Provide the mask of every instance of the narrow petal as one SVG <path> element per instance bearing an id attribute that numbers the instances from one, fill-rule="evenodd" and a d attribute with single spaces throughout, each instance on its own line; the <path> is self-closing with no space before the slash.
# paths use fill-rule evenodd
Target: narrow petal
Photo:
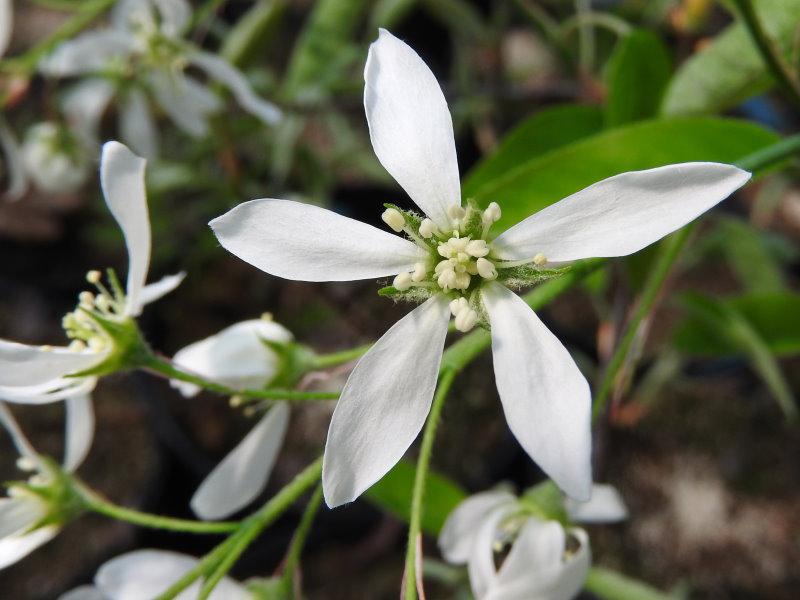
<path id="1" fill-rule="evenodd" d="M 570 532 L 580 544 L 578 550 L 568 558 L 564 557 L 566 537 L 561 525 L 553 521 L 544 522 L 532 518 L 525 525 L 500 569 L 496 586 L 486 595 L 486 600 L 528 600 L 533 597 L 539 600 L 572 600 L 582 588 L 589 569 L 591 558 L 589 549 L 588 538 L 582 530 L 574 529 Z"/>
<path id="2" fill-rule="evenodd" d="M 226 86 L 233 93 L 241 107 L 268 124 L 274 124 L 281 118 L 282 113 L 275 105 L 261 98 L 254 92 L 245 76 L 225 60 L 216 55 L 201 51 L 196 51 L 188 55 L 189 61 L 205 71 L 211 78 Z"/>
<path id="3" fill-rule="evenodd" d="M 111 141 L 103 145 L 101 164 L 101 184 L 107 205 L 123 232 L 129 256 L 129 266 L 127 282 L 127 312 L 132 316 L 139 316 L 143 305 L 140 295 L 145 283 L 150 260 L 151 242 L 151 235 L 144 181 L 146 161 L 132 153 L 128 148 L 118 142 Z"/>
<path id="4" fill-rule="evenodd" d="M 429 412 L 436 385 L 450 315 L 447 299 L 441 295 L 428 300 L 399 321 L 360 359 L 345 385 L 332 417 L 325 448 L 322 477 L 325 500 L 330 508 L 352 501 L 382 477 L 398 462 L 419 433 Z"/>
<path id="5" fill-rule="evenodd" d="M 148 160 L 152 160 L 158 157 L 158 132 L 145 94 L 137 89 L 131 89 L 123 101 L 120 108 L 119 119 L 120 137 L 136 154 Z"/>
<path id="6" fill-rule="evenodd" d="M 157 102 L 177 126 L 192 137 L 199 138 L 204 137 L 208 132 L 208 117 L 222 109 L 222 104 L 218 97 L 205 86 L 182 74 L 166 73 L 159 71 L 151 71 L 149 75 L 150 85 Z"/>
<path id="7" fill-rule="evenodd" d="M 488 514 L 476 531 L 474 543 L 468 562 L 468 573 L 471 587 L 475 596 L 479 600 L 483 600 L 489 590 L 496 586 L 497 580 L 497 571 L 495 563 L 495 544 L 498 538 L 501 522 L 508 517 L 514 507 L 507 505 L 497 507 Z"/>
<path id="8" fill-rule="evenodd" d="M 173 363 L 190 372 L 234 388 L 259 388 L 268 384 L 275 375 L 278 368 L 278 356 L 263 342 L 289 342 L 292 338 L 292 334 L 279 324 L 261 319 L 254 319 L 235 324 L 209 337 L 194 343 L 178 351 L 173 358 Z M 195 395 L 201 390 L 195 385 L 173 380 L 171 384 L 188 397 Z"/>
<path id="9" fill-rule="evenodd" d="M 445 98 L 434 75 L 414 50 L 385 30 L 380 30 L 378 39 L 370 47 L 364 75 L 365 83 L 364 103 L 373 148 L 381 163 L 426 215 L 444 230 L 451 229 L 448 209 L 461 203 L 460 185 L 452 122 Z"/>
<path id="10" fill-rule="evenodd" d="M 3 569 L 17 562 L 32 552 L 52 539 L 59 532 L 60 528 L 56 526 L 46 526 L 35 530 L 27 534 L 19 536 L 14 536 L 0 539 L 0 569 Z"/>
<path id="11" fill-rule="evenodd" d="M 42 384 L 48 384 L 66 375 L 82 371 L 102 361 L 104 355 L 92 352 L 74 352 L 62 347 L 51 347 L 33 346 L 0 340 L 0 386 L 34 386 Z"/>
<path id="12" fill-rule="evenodd" d="M 129 56 L 134 46 L 134 40 L 132 36 L 112 29 L 102 29 L 86 32 L 57 46 L 53 52 L 39 63 L 39 70 L 46 75 L 57 77 L 66 77 L 101 71 L 112 61 L 122 59 Z"/>
<path id="13" fill-rule="evenodd" d="M 180 272 L 176 274 L 166 276 L 154 283 L 145 285 L 141 291 L 139 298 L 142 306 L 144 306 L 158 300 L 178 287 L 186 276 L 186 272 Z"/>
<path id="14" fill-rule="evenodd" d="M 97 379 L 93 377 L 66 377 L 54 379 L 40 384 L 26 386 L 0 386 L 0 400 L 23 404 L 45 404 L 67 399 L 74 396 L 85 394 L 92 391 L 96 385 Z"/>
<path id="15" fill-rule="evenodd" d="M 191 506 L 197 516 L 205 520 L 213 520 L 222 519 L 245 507 L 261 493 L 266 485 L 284 440 L 288 425 L 290 412 L 288 404 L 280 402 L 274 405 L 234 450 L 225 457 L 202 483 L 192 497 Z"/>
<path id="16" fill-rule="evenodd" d="M 5 403 L 0 402 L 0 423 L 12 438 L 12 441 L 20 456 L 34 461 L 38 463 L 40 459 L 38 454 L 33 447 L 19 426 L 11 411 L 8 408 Z"/>
<path id="17" fill-rule="evenodd" d="M 414 263 L 423 257 L 422 251 L 410 241 L 325 209 L 293 201 L 269 199 L 247 201 L 209 223 L 223 247 L 246 262 L 270 274 L 288 279 L 306 281 L 344 281 L 360 279 L 373 279 L 413 270 Z"/>
<path id="18" fill-rule="evenodd" d="M 526 260 L 542 252 L 549 262 L 562 262 L 591 257 L 612 257 L 629 255 L 653 243 L 690 222 L 726 198 L 749 180 L 751 174 L 731 165 L 696 162 L 670 165 L 649 170 L 628 172 L 598 182 L 530 216 L 497 237 L 493 244 L 497 257 L 509 260 Z"/>
<path id="19" fill-rule="evenodd" d="M 589 523 L 609 523 L 618 522 L 628 518 L 628 510 L 618 491 L 614 486 L 606 484 L 596 484 L 592 486 L 590 501 L 580 503 L 567 497 L 565 507 L 571 519 L 576 522 Z"/>
<path id="20" fill-rule="evenodd" d="M 489 514 L 497 508 L 503 506 L 512 506 L 516 501 L 515 495 L 503 490 L 491 490 L 470 496 L 458 505 L 448 517 L 439 536 L 439 547 L 445 560 L 454 564 L 463 564 L 467 562 L 473 550 L 477 533 Z"/>
<path id="21" fill-rule="evenodd" d="M 0 539 L 23 534 L 31 528 L 39 520 L 45 516 L 44 504 L 23 496 L 12 498 L 0 498 Z"/>
<path id="22" fill-rule="evenodd" d="M 568 495 L 580 500 L 589 499 L 591 487 L 591 439 L 590 418 L 591 398 L 588 384 L 568 352 L 523 300 L 500 284 L 495 283 L 484 287 L 483 298 L 491 323 L 493 361 L 497 386 L 510 429 L 528 454 Z"/>
<path id="23" fill-rule="evenodd" d="M 62 108 L 72 129 L 78 134 L 83 142 L 93 144 L 97 143 L 99 127 L 104 113 L 115 91 L 113 84 L 108 80 L 100 78 L 89 78 L 72 87 L 65 95 L 62 104 Z"/>
<path id="24" fill-rule="evenodd" d="M 0 56 L 4 55 L 10 41 L 13 29 L 13 9 L 12 0 L 0 0 Z"/>
<path id="25" fill-rule="evenodd" d="M 73 589 L 59 596 L 58 600 L 108 600 L 100 590 L 94 586 L 90 585 L 84 585 Z"/>
<path id="26" fill-rule="evenodd" d="M 126 553 L 107 562 L 99 569 L 95 577 L 95 584 L 109 600 L 150 600 L 158 596 L 198 563 L 197 559 L 173 552 L 149 549 Z M 212 600 L 252 600 L 252 596 L 244 587 L 230 578 L 226 577 L 221 580 L 209 597 Z M 196 582 L 177 596 L 175 600 L 191 600 L 197 597 L 200 589 L 200 582 Z"/>
<path id="27" fill-rule="evenodd" d="M 160 32 L 170 37 L 179 37 L 189 24 L 192 14 L 191 6 L 184 0 L 117 0 L 111 14 L 112 25 L 119 31 L 130 31 L 137 27 L 153 27 L 157 24 Z"/>
<path id="28" fill-rule="evenodd" d="M 95 418 L 92 401 L 90 395 L 81 395 L 66 399 L 65 403 L 66 413 L 65 452 L 63 466 L 66 471 L 73 472 L 80 466 L 88 453 L 93 440 L 95 428 Z"/>

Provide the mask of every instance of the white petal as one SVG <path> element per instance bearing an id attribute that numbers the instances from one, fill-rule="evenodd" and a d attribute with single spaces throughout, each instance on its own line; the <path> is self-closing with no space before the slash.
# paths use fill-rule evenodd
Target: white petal
<path id="1" fill-rule="evenodd" d="M 724 199 L 748 181 L 752 174 L 731 165 L 695 162 L 670 165 L 649 170 L 628 172 L 598 182 L 530 216 L 497 237 L 493 243 L 496 256 L 510 260 L 525 260 L 541 253 L 551 262 L 562 262 L 591 257 L 612 257 L 629 255 L 653 243 L 690 222 Z"/>
<path id="2" fill-rule="evenodd" d="M 40 384 L 25 386 L 0 386 L 0 399 L 10 402 L 26 404 L 44 404 L 62 400 L 75 396 L 87 393 L 93 390 L 97 381 L 97 377 L 90 377 L 70 378 L 66 377 L 54 379 Z"/>
<path id="3" fill-rule="evenodd" d="M 101 164 L 101 183 L 106 203 L 123 232 L 129 256 L 129 267 L 127 281 L 127 299 L 126 312 L 132 316 L 139 316 L 143 305 L 140 295 L 146 279 L 150 260 L 151 242 L 151 235 L 144 180 L 146 161 L 135 155 L 126 147 L 118 142 L 111 141 L 103 145 Z"/>
<path id="4" fill-rule="evenodd" d="M 69 472 L 75 471 L 82 463 L 88 453 L 93 440 L 95 428 L 95 417 L 91 397 L 86 394 L 69 398 L 65 400 L 66 418 L 64 469 Z"/>
<path id="5" fill-rule="evenodd" d="M 211 380 L 236 388 L 261 388 L 268 384 L 275 375 L 278 367 L 278 360 L 275 354 L 262 340 L 274 342 L 289 342 L 292 338 L 292 334 L 279 324 L 261 319 L 254 319 L 235 324 L 209 337 L 194 343 L 178 351 L 173 358 L 173 363 L 190 372 Z M 171 384 L 180 390 L 183 395 L 188 397 L 196 394 L 201 390 L 195 385 L 173 380 Z"/>
<path id="6" fill-rule="evenodd" d="M 568 352 L 523 300 L 502 285 L 494 283 L 484 287 L 483 299 L 490 318 L 492 339 L 493 361 L 497 386 L 509 427 L 524 449 L 555 483 L 570 496 L 580 500 L 589 499 L 591 487 L 591 431 L 590 426 L 591 398 L 588 384 Z"/>
<path id="7" fill-rule="evenodd" d="M 154 283 L 145 285 L 140 294 L 140 301 L 142 306 L 146 305 L 158 300 L 178 287 L 186 276 L 186 272 L 182 272 L 175 274 L 166 276 Z"/>
<path id="8" fill-rule="evenodd" d="M 135 153 L 144 158 L 150 160 L 155 159 L 158 154 L 158 132 L 145 94 L 137 89 L 131 89 L 123 101 L 120 108 L 119 119 L 120 137 Z"/>
<path id="9" fill-rule="evenodd" d="M 275 105 L 261 98 L 254 92 L 245 76 L 225 60 L 216 55 L 199 50 L 188 55 L 189 61 L 205 71 L 210 77 L 226 86 L 233 93 L 241 107 L 268 124 L 274 124 L 281 118 L 282 113 Z"/>
<path id="10" fill-rule="evenodd" d="M 28 191 L 28 183 L 20 147 L 15 137 L 6 124 L 4 120 L 0 114 L 0 142 L 5 160 L 4 163 L 4 173 L 5 177 L 8 182 L 8 186 L 3 195 L 4 198 L 13 201 L 18 200 Z"/>
<path id="11" fill-rule="evenodd" d="M 0 57 L 4 54 L 9 44 L 13 28 L 13 9 L 12 0 L 0 0 Z"/>
<path id="12" fill-rule="evenodd" d="M 414 263 L 424 256 L 422 250 L 409 241 L 366 224 L 318 207 L 293 201 L 269 199 L 247 201 L 209 223 L 223 247 L 243 260 L 270 274 L 288 279 L 306 281 L 344 281 L 360 279 L 373 279 L 413 270 Z"/>
<path id="13" fill-rule="evenodd" d="M 217 466 L 202 483 L 192 497 L 191 506 L 196 515 L 202 519 L 211 520 L 223 519 L 243 508 L 255 499 L 265 487 L 284 440 L 288 425 L 290 410 L 286 403 L 281 402 L 274 405 L 261 420 L 236 447 Z"/>
<path id="14" fill-rule="evenodd" d="M 0 423 L 12 438 L 12 441 L 20 456 L 34 461 L 40 463 L 40 457 L 31 444 L 19 426 L 13 415 L 4 402 L 0 402 Z"/>
<path id="15" fill-rule="evenodd" d="M 89 585 L 84 585 L 73 589 L 59 596 L 57 600 L 107 600 L 100 590 L 93 586 Z"/>
<path id="16" fill-rule="evenodd" d="M 86 32 L 57 46 L 52 54 L 44 58 L 39 65 L 39 70 L 44 74 L 57 77 L 63 77 L 101 71 L 112 61 L 127 57 L 133 49 L 134 41 L 131 36 L 112 29 L 103 29 Z"/>
<path id="17" fill-rule="evenodd" d="M 218 97 L 207 88 L 192 79 L 181 74 L 152 71 L 149 75 L 150 85 L 157 102 L 175 124 L 189 135 L 198 138 L 205 136 L 208 132 L 208 117 L 222 109 L 222 104 Z"/>
<path id="18" fill-rule="evenodd" d="M 479 600 L 483 600 L 488 591 L 496 585 L 497 579 L 497 573 L 494 554 L 494 546 L 500 532 L 500 526 L 503 520 L 507 518 L 513 510 L 513 506 L 503 505 L 496 508 L 488 514 L 476 531 L 474 543 L 468 562 L 468 573 L 471 587 L 475 596 Z"/>
<path id="19" fill-rule="evenodd" d="M 582 530 L 574 529 L 570 532 L 580 543 L 579 549 L 567 559 L 563 559 L 565 544 L 565 536 L 561 525 L 553 521 L 543 522 L 532 518 L 525 525 L 500 570 L 496 585 L 486 597 L 486 600 L 529 600 L 533 598 L 540 600 L 570 600 L 576 596 L 583 586 L 591 561 L 588 538 Z"/>
<path id="20" fill-rule="evenodd" d="M 421 429 L 429 412 L 436 385 L 450 313 L 447 298 L 437 295 L 417 307 L 386 332 L 359 361 L 346 383 L 336 406 L 328 432 L 323 462 L 323 489 L 327 506 L 334 507 L 352 501 L 382 477 L 400 460 Z"/>
<path id="21" fill-rule="evenodd" d="M 67 91 L 62 102 L 62 108 L 72 129 L 79 135 L 82 141 L 88 144 L 93 144 L 97 142 L 100 123 L 103 115 L 115 91 L 114 87 L 110 81 L 100 78 L 89 78 L 77 84 Z"/>
<path id="22" fill-rule="evenodd" d="M 42 503 L 25 496 L 11 498 L 0 498 L 0 539 L 8 537 L 18 536 L 25 533 L 41 519 L 45 516 L 46 509 Z"/>
<path id="23" fill-rule="evenodd" d="M 497 490 L 491 490 L 470 496 L 458 505 L 448 517 L 441 531 L 439 538 L 439 546 L 443 556 L 448 562 L 455 564 L 463 564 L 468 561 L 475 545 L 475 538 L 482 524 L 493 510 L 499 507 L 512 504 L 516 502 L 515 496 L 507 491 Z"/>
<path id="24" fill-rule="evenodd" d="M 619 493 L 614 486 L 606 484 L 595 484 L 592 488 L 590 500 L 581 503 L 567 497 L 565 507 L 571 519 L 576 522 L 591 523 L 610 523 L 625 520 L 628 516 L 628 510 Z"/>
<path id="25" fill-rule="evenodd" d="M 197 559 L 173 552 L 148 549 L 126 553 L 107 562 L 99 569 L 95 577 L 95 584 L 109 600 L 150 600 L 163 592 L 197 564 Z M 244 587 L 230 578 L 224 577 L 209 597 L 212 600 L 252 600 L 252 596 Z M 175 600 L 193 600 L 197 597 L 200 587 L 200 582 L 196 582 L 177 596 Z"/>
<path id="26" fill-rule="evenodd" d="M 380 30 L 378 39 L 370 47 L 365 69 L 365 87 L 364 102 L 373 148 L 381 163 L 429 218 L 443 230 L 451 229 L 448 209 L 461 203 L 459 176 L 452 122 L 445 98 L 434 75 L 414 50 L 385 30 Z"/>
<path id="27" fill-rule="evenodd" d="M 35 530 L 27 534 L 20 536 L 14 536 L 0 539 L 0 569 L 3 569 L 17 562 L 53 538 L 59 532 L 60 528 L 56 526 L 46 526 Z"/>
<path id="28" fill-rule="evenodd" d="M 178 37 L 189 24 L 192 13 L 191 6 L 184 0 L 117 0 L 111 15 L 113 27 L 121 31 L 129 31 L 135 28 L 143 26 L 153 28 L 157 25 L 160 32 L 170 37 Z M 159 15 L 154 14 L 156 9 Z"/>
<path id="29" fill-rule="evenodd" d="M 66 375 L 82 371 L 102 361 L 104 355 L 91 352 L 74 352 L 62 347 L 52 347 L 45 349 L 40 346 L 33 346 L 0 340 L 0 386 L 34 386 L 42 384 L 47 384 Z"/>

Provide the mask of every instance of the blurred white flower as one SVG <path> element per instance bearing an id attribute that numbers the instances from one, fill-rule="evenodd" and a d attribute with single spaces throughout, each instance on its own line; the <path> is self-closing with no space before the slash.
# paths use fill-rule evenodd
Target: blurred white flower
<path id="1" fill-rule="evenodd" d="M 282 401 L 269 409 L 259 422 L 248 434 L 217 466 L 200 485 L 191 500 L 191 508 L 200 518 L 208 520 L 222 519 L 245 507 L 261 493 L 267 483 L 285 436 L 289 420 L 289 406 Z M 183 348 L 173 358 L 173 363 L 185 370 L 216 382 L 235 388 L 262 388 L 270 384 L 281 368 L 281 357 L 267 344 L 285 344 L 292 341 L 293 336 L 286 328 L 270 320 L 254 319 L 235 324 L 214 335 Z M 197 394 L 201 389 L 196 385 L 174 380 L 170 383 L 188 397 Z"/>
<path id="2" fill-rule="evenodd" d="M 40 72 L 56 77 L 87 76 L 84 80 L 76 85 L 65 102 L 64 110 L 70 121 L 91 136 L 96 136 L 101 117 L 112 97 L 117 96 L 120 104 L 119 129 L 121 138 L 139 154 L 147 158 L 155 158 L 158 145 L 158 133 L 149 105 L 148 96 L 152 98 L 177 126 L 193 137 L 204 137 L 208 132 L 208 118 L 225 107 L 216 93 L 187 72 L 193 67 L 205 73 L 209 79 L 229 89 L 242 108 L 268 124 L 276 123 L 281 117 L 281 111 L 273 104 L 258 97 L 243 74 L 222 58 L 202 50 L 182 38 L 191 16 L 191 6 L 184 0 L 120 0 L 112 10 L 112 27 L 90 31 L 62 44 L 39 64 Z"/>
<path id="3" fill-rule="evenodd" d="M 424 213 L 423 217 L 389 207 L 382 216 L 389 227 L 408 236 L 407 240 L 318 207 L 283 200 L 263 199 L 246 202 L 210 223 L 222 246 L 249 263 L 273 275 L 301 281 L 339 281 L 394 276 L 394 292 L 413 300 L 429 299 L 392 327 L 359 361 L 344 388 L 332 418 L 324 456 L 323 480 L 326 503 L 333 507 L 353 500 L 378 480 L 401 458 L 421 429 L 431 406 L 451 312 L 458 330 L 467 331 L 479 323 L 490 325 L 496 382 L 509 427 L 529 455 L 566 492 L 577 499 L 587 499 L 590 491 L 590 388 L 568 352 L 523 300 L 507 288 L 531 284 L 543 265 L 593 257 L 623 256 L 637 251 L 690 222 L 744 184 L 751 175 L 729 164 L 687 163 L 619 175 L 601 181 L 533 215 L 494 238 L 489 229 L 502 216 L 496 202 L 482 211 L 472 204 L 462 207 L 452 122 L 443 93 L 430 69 L 410 47 L 382 29 L 377 41 L 371 45 L 365 71 L 365 108 L 373 147 L 380 161 Z"/>
<path id="4" fill-rule="evenodd" d="M 9 44 L 13 30 L 13 7 L 12 0 L 0 0 L 0 56 L 3 56 Z"/>
<path id="5" fill-rule="evenodd" d="M 582 588 L 591 563 L 591 555 L 588 536 L 584 530 L 574 527 L 565 528 L 559 521 L 545 519 L 522 500 L 505 491 L 488 491 L 471 496 L 458 505 L 445 522 L 439 538 L 439 545 L 445 559 L 454 564 L 467 564 L 471 586 L 477 600 L 568 600 L 576 596 Z M 568 511 L 571 521 L 614 522 L 627 518 L 627 511 L 615 488 L 605 485 L 593 485 L 591 500 L 582 504 L 578 513 Z M 498 569 L 498 558 L 507 552 Z"/>
<path id="6" fill-rule="evenodd" d="M 197 565 L 199 559 L 174 552 L 152 549 L 146 549 L 130 552 L 114 558 L 102 565 L 95 576 L 93 586 L 82 586 L 60 596 L 58 600 L 151 600 L 165 591 L 185 574 Z M 242 585 L 229 577 L 223 577 L 209 596 L 209 600 L 254 600 L 254 596 Z M 192 600 L 198 596 L 201 583 L 198 581 L 176 596 L 176 600 Z"/>
<path id="7" fill-rule="evenodd" d="M 101 183 L 107 205 L 122 230 L 128 250 L 129 267 L 126 292 L 113 287 L 111 291 L 102 284 L 100 272 L 91 271 L 86 275 L 89 282 L 97 286 L 99 293 L 81 292 L 77 309 L 64 317 L 63 326 L 72 343 L 67 347 L 35 346 L 0 340 L 0 398 L 14 402 L 40 404 L 83 395 L 91 391 L 96 383 L 96 376 L 76 377 L 72 375 L 94 368 L 104 362 L 114 350 L 113 344 L 93 315 L 111 321 L 124 322 L 140 314 L 143 306 L 161 297 L 176 287 L 184 277 L 183 273 L 169 276 L 153 284 L 145 285 L 150 257 L 151 238 L 144 183 L 145 160 L 134 155 L 122 144 L 110 142 L 103 147 L 101 163 Z"/>
<path id="8" fill-rule="evenodd" d="M 41 191 L 52 193 L 65 193 L 75 191 L 87 180 L 91 166 L 90 159 L 83 144 L 70 133 L 69 129 L 52 122 L 43 122 L 32 126 L 26 134 L 21 150 L 22 161 L 27 174 Z"/>
<path id="9" fill-rule="evenodd" d="M 64 512 L 66 507 L 53 505 L 52 498 L 59 496 L 53 489 L 58 477 L 57 473 L 34 449 L 21 430 L 7 406 L 0 401 L 0 423 L 10 435 L 19 453 L 18 464 L 23 471 L 33 472 L 25 484 L 9 484 L 7 497 L 0 498 L 0 569 L 10 566 L 53 538 L 60 530 L 64 521 L 69 520 L 70 515 Z M 90 447 L 94 431 L 94 416 L 90 399 L 86 396 L 77 396 L 66 401 L 66 429 L 63 468 L 69 472 L 75 471 L 83 461 Z"/>

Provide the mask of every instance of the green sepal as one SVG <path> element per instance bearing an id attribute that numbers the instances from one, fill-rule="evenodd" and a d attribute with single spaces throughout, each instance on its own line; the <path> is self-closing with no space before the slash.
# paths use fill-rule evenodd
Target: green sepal
<path id="1" fill-rule="evenodd" d="M 47 481 L 43 483 L 35 483 L 14 481 L 6 484 L 6 488 L 14 487 L 26 493 L 37 496 L 47 507 L 47 511 L 44 516 L 31 527 L 31 531 L 43 527 L 54 525 L 61 526 L 76 519 L 85 509 L 85 504 L 78 494 L 76 494 L 71 483 L 71 476 L 67 473 L 54 461 L 48 457 L 40 456 L 38 458 L 44 465 L 43 471 L 47 476 Z"/>
<path id="2" fill-rule="evenodd" d="M 503 269 L 498 269 L 498 276 L 497 280 L 509 288 L 517 290 L 529 287 L 542 282 L 562 276 L 570 270 L 570 266 L 554 269 L 542 269 L 530 264 Z"/>
<path id="3" fill-rule="evenodd" d="M 562 492 L 552 481 L 548 480 L 530 488 L 524 493 L 520 499 L 521 504 L 528 510 L 540 518 L 558 521 L 563 525 L 567 526 L 571 525 L 564 503 L 564 498 Z"/>
<path id="4" fill-rule="evenodd" d="M 402 301 L 416 303 L 422 303 L 434 295 L 440 293 L 439 291 L 433 291 L 428 288 L 420 286 L 414 286 L 402 292 L 393 286 L 387 286 L 378 290 L 378 296 L 391 298 L 396 301 Z"/>
<path id="5" fill-rule="evenodd" d="M 257 578 L 251 579 L 246 582 L 247 589 L 252 595 L 255 600 L 291 600 L 293 597 L 293 591 L 291 588 L 291 583 L 282 577 L 271 577 L 269 578 Z"/>
<path id="6" fill-rule="evenodd" d="M 313 369 L 315 354 L 313 350 L 307 346 L 296 342 L 279 342 L 261 339 L 261 342 L 277 355 L 280 366 L 272 380 L 267 384 L 267 388 L 284 388 L 288 389 L 294 387 L 301 377 Z"/>
<path id="7" fill-rule="evenodd" d="M 67 376 L 74 377 L 101 376 L 124 370 L 129 370 L 145 366 L 152 360 L 153 353 L 139 330 L 136 320 L 130 317 L 126 317 L 118 319 L 109 319 L 96 312 L 79 308 L 99 326 L 107 336 L 111 344 L 111 350 L 106 358 L 95 366 Z"/>
<path id="8" fill-rule="evenodd" d="M 481 239 L 483 230 L 483 212 L 472 199 L 468 199 L 466 208 L 465 206 L 466 214 L 461 228 L 463 237 L 469 236 L 473 239 Z"/>

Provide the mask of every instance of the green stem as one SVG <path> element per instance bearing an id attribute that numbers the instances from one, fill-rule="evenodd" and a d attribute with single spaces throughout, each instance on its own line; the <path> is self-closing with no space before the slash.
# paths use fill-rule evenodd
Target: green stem
<path id="1" fill-rule="evenodd" d="M 416 573 L 417 547 L 417 540 L 421 533 L 421 522 L 425 489 L 431 456 L 437 428 L 445 400 L 455 378 L 457 371 L 445 368 L 441 374 L 438 388 L 433 400 L 431 410 L 427 420 L 420 448 L 415 477 L 409 525 L 408 541 L 405 565 L 405 600 L 417 600 L 417 577 L 422 575 Z"/>
<path id="2" fill-rule="evenodd" d="M 318 355 L 314 357 L 311 366 L 312 370 L 319 370 L 337 366 L 347 363 L 359 358 L 369 350 L 373 344 L 369 343 L 364 345 L 342 351 Z"/>
<path id="3" fill-rule="evenodd" d="M 236 533 L 228 538 L 216 547 L 191 569 L 182 576 L 182 577 L 156 598 L 156 600 L 169 600 L 174 598 L 198 579 L 218 565 L 223 559 L 237 540 Z"/>
<path id="4" fill-rule="evenodd" d="M 338 399 L 339 392 L 308 392 L 293 390 L 271 389 L 262 390 L 250 389 L 236 389 L 178 369 L 174 364 L 163 358 L 152 355 L 140 366 L 153 373 L 169 378 L 191 383 L 209 391 L 230 396 L 237 396 L 247 399 L 276 400 L 301 401 Z"/>
<path id="5" fill-rule="evenodd" d="M 289 592 L 290 597 L 295 598 L 294 589 L 295 574 L 298 568 L 302 552 L 312 524 L 322 502 L 323 496 L 323 492 L 322 485 L 319 483 L 303 514 L 297 529 L 294 534 L 287 554 L 284 566 L 283 578 L 286 588 Z"/>
<path id="6" fill-rule="evenodd" d="M 800 152 L 800 134 L 795 134 L 751 154 L 736 162 L 736 166 L 745 170 L 753 172 L 762 171 L 778 163 L 791 156 Z"/>
<path id="7" fill-rule="evenodd" d="M 795 104 L 800 106 L 800 80 L 797 79 L 781 53 L 779 49 L 764 29 L 751 0 L 734 0 L 743 21 L 762 57 L 775 79 L 785 90 Z"/>
<path id="8" fill-rule="evenodd" d="M 108 501 L 76 479 L 71 479 L 72 489 L 80 499 L 86 509 L 115 519 L 150 528 L 190 533 L 213 534 L 227 533 L 238 530 L 239 522 L 207 522 L 174 518 L 151 514 L 119 506 Z"/>

